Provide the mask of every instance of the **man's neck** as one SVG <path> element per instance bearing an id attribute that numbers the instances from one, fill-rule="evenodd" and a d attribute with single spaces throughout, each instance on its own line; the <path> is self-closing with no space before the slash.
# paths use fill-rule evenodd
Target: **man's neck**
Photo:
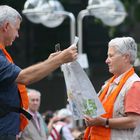
<path id="1" fill-rule="evenodd" d="M 3 40 L 2 42 L 0 38 L 0 45 L 4 47 L 5 49 L 5 46 L 3 42 Z"/>
<path id="2" fill-rule="evenodd" d="M 28 111 L 33 115 L 38 113 L 36 112 L 38 111 L 33 111 L 29 109 Z"/>

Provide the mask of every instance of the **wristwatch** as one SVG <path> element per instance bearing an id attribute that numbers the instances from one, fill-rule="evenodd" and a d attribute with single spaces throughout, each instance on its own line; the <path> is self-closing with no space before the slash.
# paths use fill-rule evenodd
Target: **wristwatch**
<path id="1" fill-rule="evenodd" d="M 108 128 L 109 128 L 109 118 L 107 118 L 105 123 L 105 127 Z"/>

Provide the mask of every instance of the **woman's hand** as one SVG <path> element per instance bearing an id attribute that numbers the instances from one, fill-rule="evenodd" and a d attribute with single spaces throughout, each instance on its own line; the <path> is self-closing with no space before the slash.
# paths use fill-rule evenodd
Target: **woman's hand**
<path id="1" fill-rule="evenodd" d="M 85 122 L 87 127 L 88 126 L 105 126 L 106 120 L 106 118 L 101 117 L 93 118 L 88 116 L 84 116 Z"/>

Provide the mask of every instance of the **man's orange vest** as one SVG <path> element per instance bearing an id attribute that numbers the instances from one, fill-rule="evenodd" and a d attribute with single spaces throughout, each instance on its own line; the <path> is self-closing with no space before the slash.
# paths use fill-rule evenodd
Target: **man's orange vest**
<path id="1" fill-rule="evenodd" d="M 28 103 L 29 105 L 27 93 L 25 85 L 19 84 L 17 84 L 20 96 L 21 100 L 21 106 L 20 104 L 21 108 L 22 108 L 26 110 L 28 109 Z M 21 131 L 25 128 L 28 123 L 28 120 L 24 115 L 20 114 L 20 131 Z M 8 53 L 4 47 L 5 46 L 0 45 L 0 49 L 2 50 L 6 57 L 9 62 L 13 63 L 13 61 L 11 57 Z"/>
<path id="2" fill-rule="evenodd" d="M 104 108 L 106 112 L 106 114 L 102 115 L 102 117 L 107 118 L 112 118 L 113 113 L 114 103 L 123 86 L 129 77 L 134 74 L 134 68 L 132 67 L 121 79 L 118 86 L 113 90 L 107 98 L 107 100 L 104 100 L 104 99 L 106 95 L 110 85 L 114 80 L 116 77 L 114 76 L 112 77 L 102 92 L 99 97 L 101 102 L 102 102 Z M 106 128 L 102 126 L 95 126 L 91 127 L 87 127 L 86 132 L 85 130 L 84 139 L 82 140 L 110 140 L 111 134 L 111 130 L 110 128 Z"/>

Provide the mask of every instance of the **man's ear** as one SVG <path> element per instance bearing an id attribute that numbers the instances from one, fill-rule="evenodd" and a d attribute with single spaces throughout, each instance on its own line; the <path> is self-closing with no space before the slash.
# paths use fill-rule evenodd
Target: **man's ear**
<path id="1" fill-rule="evenodd" d="M 7 31 L 9 27 L 9 22 L 5 22 L 3 25 L 3 31 L 6 32 L 7 32 Z"/>

